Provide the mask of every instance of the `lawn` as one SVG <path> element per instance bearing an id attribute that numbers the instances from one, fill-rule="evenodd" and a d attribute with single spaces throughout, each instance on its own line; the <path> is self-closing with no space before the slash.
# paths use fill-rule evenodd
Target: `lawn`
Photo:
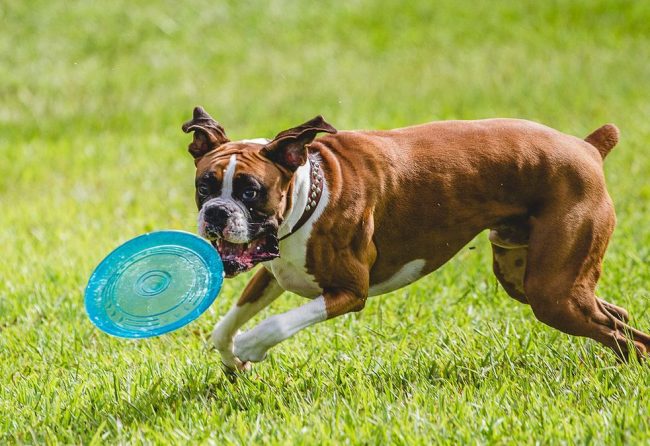
<path id="1" fill-rule="evenodd" d="M 0 5 L 0 321 L 0 443 L 119 443 L 308 444 L 614 444 L 650 442 L 650 368 L 635 362 L 620 366 L 611 353 L 593 341 L 566 336 L 537 322 L 529 308 L 507 297 L 491 273 L 491 253 L 483 233 L 443 268 L 409 287 L 369 301 L 365 311 L 320 324 L 275 348 L 251 373 L 231 383 L 220 370 L 218 357 L 206 342 L 213 325 L 238 296 L 250 274 L 227 281 L 216 303 L 198 321 L 169 335 L 137 342 L 113 338 L 92 327 L 83 309 L 83 289 L 94 266 L 114 245 L 146 231 L 169 228 L 194 231 L 193 164 L 180 126 L 196 104 L 204 105 L 234 139 L 269 136 L 321 113 L 338 129 L 395 127 L 434 120 L 504 116 L 532 119 L 581 137 L 608 121 L 621 128 L 621 142 L 607 159 L 605 170 L 619 220 L 606 260 L 598 294 L 629 309 L 636 327 L 649 331 L 650 235 L 650 2 L 638 1 L 435 1 L 261 2 L 228 1 L 70 2 L 6 0 Z M 302 299 L 288 294 L 263 315 L 297 306 Z"/>

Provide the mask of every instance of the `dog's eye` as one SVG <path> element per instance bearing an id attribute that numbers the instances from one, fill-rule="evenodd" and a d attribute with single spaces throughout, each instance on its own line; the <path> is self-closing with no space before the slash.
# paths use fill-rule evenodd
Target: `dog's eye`
<path id="1" fill-rule="evenodd" d="M 199 195 L 200 196 L 204 197 L 208 195 L 210 191 L 207 185 L 200 185 L 199 187 L 198 185 L 197 191 Z"/>
<path id="2" fill-rule="evenodd" d="M 258 191 L 256 189 L 252 188 L 248 188 L 243 191 L 242 195 L 242 199 L 246 201 L 251 201 L 256 199 L 258 195 Z"/>

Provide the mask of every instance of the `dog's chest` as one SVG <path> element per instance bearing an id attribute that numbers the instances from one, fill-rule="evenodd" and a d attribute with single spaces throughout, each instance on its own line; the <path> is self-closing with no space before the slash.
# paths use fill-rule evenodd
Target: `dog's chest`
<path id="1" fill-rule="evenodd" d="M 314 277 L 306 271 L 306 256 L 307 252 L 306 239 L 303 243 L 303 237 L 299 237 L 300 234 L 295 234 L 297 236 L 293 240 L 289 240 L 280 243 L 280 250 L 281 256 L 265 264 L 265 266 L 273 275 L 281 287 L 286 290 L 300 295 L 306 297 L 317 297 L 322 293 L 322 289 L 317 283 Z"/>
<path id="2" fill-rule="evenodd" d="M 266 268 L 271 272 L 281 287 L 286 290 L 302 296 L 311 298 L 316 297 L 322 294 L 322 290 L 315 280 L 314 277 L 307 272 L 305 267 L 280 258 L 279 258 L 265 264 Z"/>
<path id="3" fill-rule="evenodd" d="M 286 240 L 280 242 L 280 257 L 264 264 L 264 265 L 273 275 L 283 289 L 305 297 L 313 298 L 322 294 L 322 289 L 315 280 L 314 276 L 308 273 L 306 268 L 307 244 L 311 230 L 312 222 L 309 222 L 299 230 Z"/>
<path id="4" fill-rule="evenodd" d="M 281 287 L 286 290 L 305 297 L 313 298 L 322 294 L 322 289 L 318 284 L 314 276 L 307 272 L 307 250 L 313 226 L 323 213 L 328 204 L 329 194 L 327 183 L 323 180 L 321 197 L 310 218 L 298 229 L 289 236 L 281 240 L 279 245 L 280 251 L 280 257 L 263 264 L 271 272 Z M 297 170 L 299 174 L 302 168 L 302 175 L 298 175 L 296 190 L 304 190 L 304 196 L 296 195 L 293 200 L 296 205 L 296 209 L 300 209 L 300 213 L 294 216 L 290 225 L 295 225 L 307 203 L 310 190 L 310 169 L 307 164 Z"/>

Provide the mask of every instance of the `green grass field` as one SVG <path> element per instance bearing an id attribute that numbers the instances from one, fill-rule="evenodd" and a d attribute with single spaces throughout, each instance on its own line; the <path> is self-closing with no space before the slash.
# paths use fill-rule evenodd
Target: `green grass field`
<path id="1" fill-rule="evenodd" d="M 83 289 L 94 266 L 114 245 L 146 231 L 169 228 L 194 231 L 193 167 L 180 126 L 199 103 L 224 125 L 231 139 L 269 136 L 321 113 L 338 129 L 397 127 L 431 120 L 521 116 L 582 137 L 605 122 L 615 122 L 623 132 L 621 142 L 606 161 L 606 175 L 620 220 L 605 260 L 599 295 L 630 310 L 636 327 L 649 331 L 650 231 L 650 3 L 642 1 L 381 1 L 317 2 L 160 1 L 66 2 L 8 0 L 0 4 L 0 325 L 0 443 L 365 444 L 646 444 L 650 442 L 650 369 L 635 362 L 619 366 L 611 353 L 592 341 L 566 336 L 537 322 L 530 309 L 507 297 L 492 274 L 487 234 L 482 234 L 437 272 L 407 288 L 369 301 L 365 311 L 313 327 L 277 347 L 252 373 L 233 382 L 226 379 L 207 340 L 213 324 L 237 298 L 250 274 L 227 282 L 214 306 L 192 325 L 160 338 L 132 342 L 109 337 L 91 326 L 83 309 Z M 283 311 L 302 302 L 289 294 L 269 311 Z"/>

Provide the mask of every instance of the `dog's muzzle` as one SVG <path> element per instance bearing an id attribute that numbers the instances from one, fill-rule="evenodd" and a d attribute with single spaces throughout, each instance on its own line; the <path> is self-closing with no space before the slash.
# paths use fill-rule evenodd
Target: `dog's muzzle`
<path id="1" fill-rule="evenodd" d="M 233 277 L 238 274 L 252 269 L 256 264 L 279 257 L 279 251 L 277 233 L 272 227 L 249 223 L 249 214 L 232 200 L 212 199 L 205 203 L 199 213 L 199 234 L 208 239 L 219 253 L 223 262 L 226 277 Z"/>

